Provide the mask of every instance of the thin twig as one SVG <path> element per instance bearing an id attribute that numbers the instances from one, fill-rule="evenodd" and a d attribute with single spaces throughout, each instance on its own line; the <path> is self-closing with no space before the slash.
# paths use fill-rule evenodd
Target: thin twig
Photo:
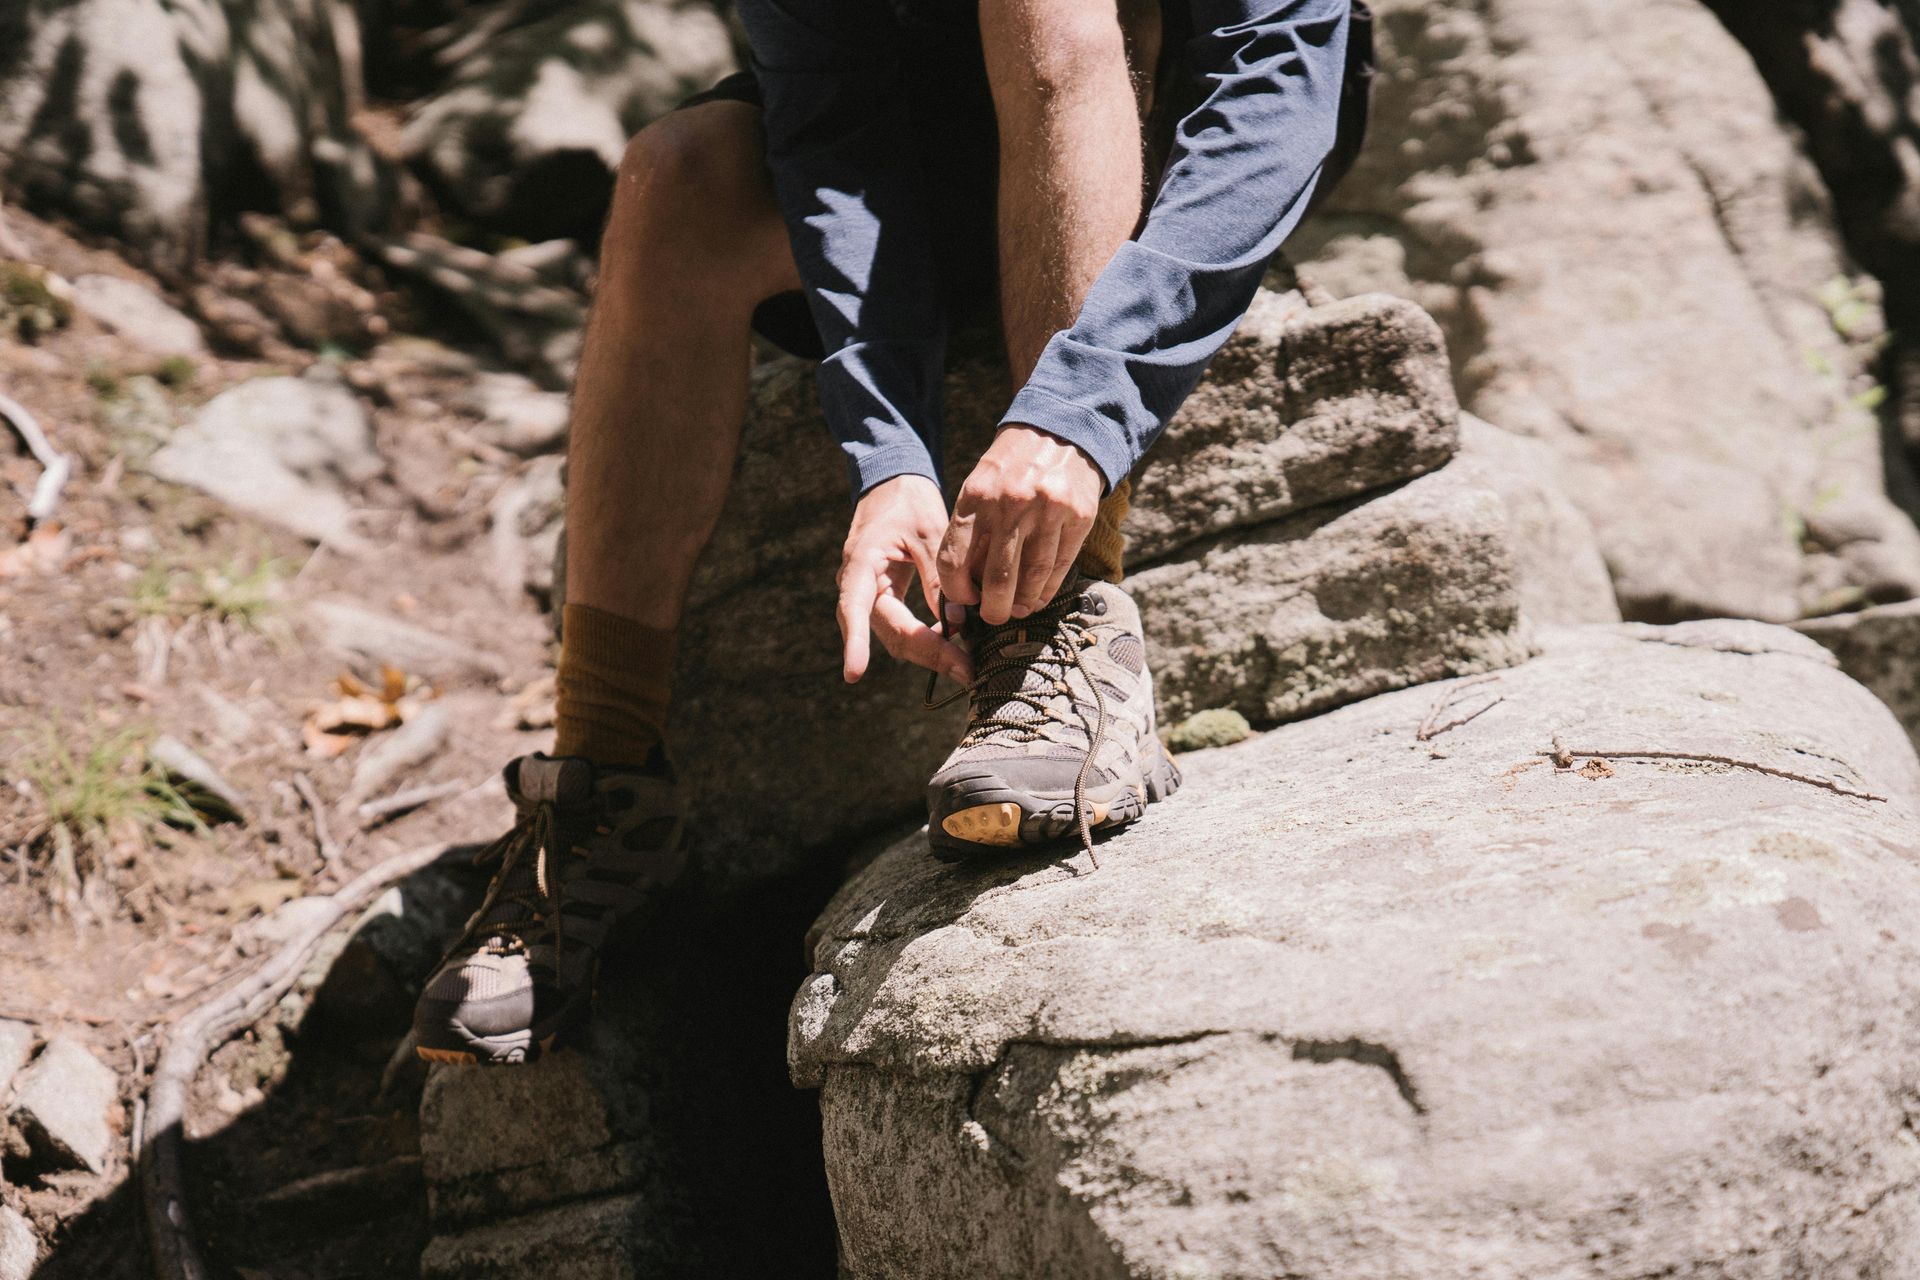
<path id="1" fill-rule="evenodd" d="M 1470 722 L 1505 700 L 1504 695 L 1499 695 L 1469 712 L 1432 727 L 1418 735 L 1419 741 L 1427 741 Z"/>
<path id="2" fill-rule="evenodd" d="M 317 847 L 324 862 L 330 866 L 338 863 L 342 850 L 329 831 L 323 803 L 309 777 L 305 773 L 297 772 L 292 775 L 292 785 L 311 815 Z"/>
<path id="3" fill-rule="evenodd" d="M 454 845 L 438 844 L 401 854 L 366 871 L 332 895 L 327 910 L 287 942 L 243 982 L 215 996 L 182 1016 L 167 1034 L 147 1096 L 145 1122 L 135 1139 L 154 1274 L 162 1280 L 207 1280 L 210 1274 L 193 1232 L 182 1165 L 184 1118 L 188 1094 L 204 1061 L 214 1048 L 265 1014 L 293 986 L 323 938 L 392 885 L 445 857 Z"/>
<path id="4" fill-rule="evenodd" d="M 1847 797 L 1885 803 L 1887 797 L 1847 786 L 1829 779 L 1712 753 L 1681 751 L 1649 750 L 1600 751 L 1590 750 L 1567 750 L 1555 734 L 1553 750 L 1537 753 L 1552 759 L 1559 768 L 1570 768 L 1574 756 L 1610 759 L 1660 759 L 1719 764 L 1747 770 L 1819 787 Z"/>
<path id="5" fill-rule="evenodd" d="M 1504 699 L 1504 695 L 1499 696 L 1467 715 L 1442 724 L 1436 723 L 1440 715 L 1456 702 L 1460 694 L 1498 679 L 1497 673 L 1486 673 L 1461 682 L 1449 688 L 1433 703 L 1416 732 L 1416 740 L 1422 743 L 1469 722 Z"/>
<path id="6" fill-rule="evenodd" d="M 5 216 L 4 207 L 0 207 L 0 257 L 18 261 L 28 259 L 28 250 L 8 223 Z"/>
<path id="7" fill-rule="evenodd" d="M 57 508 L 61 493 L 72 471 L 73 459 L 55 449 L 33 415 L 23 405 L 0 393 L 0 416 L 5 418 L 43 468 L 27 507 L 27 515 L 30 522 L 36 524 L 49 518 Z"/>
<path id="8" fill-rule="evenodd" d="M 470 785 L 464 780 L 437 783 L 397 792 L 385 798 L 360 805 L 357 810 L 363 830 L 370 829 L 385 821 L 409 811 L 465 791 Z"/>

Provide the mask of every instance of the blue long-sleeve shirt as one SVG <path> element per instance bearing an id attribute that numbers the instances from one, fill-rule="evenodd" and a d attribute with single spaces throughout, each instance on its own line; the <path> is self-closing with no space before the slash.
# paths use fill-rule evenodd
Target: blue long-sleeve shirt
<path id="1" fill-rule="evenodd" d="M 1140 461 L 1249 307 L 1268 260 L 1302 216 L 1335 137 L 1348 27 L 1349 0 L 1162 0 L 1190 5 L 1193 22 L 1186 63 L 1201 82 L 1201 101 L 1180 120 L 1154 202 L 1138 236 L 1121 247 L 1094 283 L 1072 327 L 1054 335 L 1001 421 L 1037 427 L 1083 448 L 1113 487 Z M 739 0 L 766 108 L 769 166 L 825 355 L 817 375 L 826 422 L 848 457 L 856 495 L 902 473 L 939 479 L 939 399 L 947 324 L 929 234 L 930 211 L 901 103 L 912 65 L 903 33 L 887 0 Z"/>

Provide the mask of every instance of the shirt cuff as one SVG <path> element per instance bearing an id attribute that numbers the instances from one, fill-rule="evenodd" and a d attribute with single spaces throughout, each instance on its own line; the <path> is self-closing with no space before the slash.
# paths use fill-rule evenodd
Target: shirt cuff
<path id="1" fill-rule="evenodd" d="M 856 502 L 869 491 L 880 484 L 902 475 L 919 475 L 927 478 L 939 488 L 940 480 L 930 455 L 925 448 L 909 444 L 898 444 L 874 450 L 867 450 L 848 459 L 853 498 Z"/>
<path id="2" fill-rule="evenodd" d="M 1080 448 L 1091 457 L 1105 479 L 1107 492 L 1111 493 L 1129 474 L 1138 461 L 1118 424 L 1096 411 L 1029 384 L 1016 394 L 998 425 L 1023 425 L 1040 429 Z"/>

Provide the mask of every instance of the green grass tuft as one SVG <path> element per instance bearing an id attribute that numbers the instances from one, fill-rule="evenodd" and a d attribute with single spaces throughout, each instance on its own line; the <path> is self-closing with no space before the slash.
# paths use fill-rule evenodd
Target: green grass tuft
<path id="1" fill-rule="evenodd" d="M 263 555 L 248 557 L 236 554 L 221 565 L 196 564 L 178 557 L 158 556 L 149 562 L 130 588 L 130 599 L 136 614 L 182 620 L 203 615 L 249 630 L 261 630 L 282 603 L 282 585 L 289 574 L 285 561 Z"/>
<path id="2" fill-rule="evenodd" d="M 62 832 L 76 843 L 102 839 L 117 829 L 133 828 L 143 834 L 163 825 L 204 830 L 203 822 L 177 788 L 145 757 L 143 730 L 125 729 L 76 750 L 69 734 L 57 719 L 24 744 L 18 762 L 20 773 L 34 785 L 43 802 L 42 833 L 51 836 Z"/>

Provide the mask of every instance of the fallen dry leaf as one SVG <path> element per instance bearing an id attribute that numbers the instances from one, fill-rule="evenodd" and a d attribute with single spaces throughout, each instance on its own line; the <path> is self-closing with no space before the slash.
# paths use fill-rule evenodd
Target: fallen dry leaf
<path id="1" fill-rule="evenodd" d="M 436 694 L 430 687 L 392 666 L 382 666 L 379 689 L 373 689 L 350 672 L 339 676 L 333 683 L 334 699 L 314 705 L 303 724 L 302 737 L 309 754 L 333 759 L 347 751 L 364 736 L 400 725 Z"/>

